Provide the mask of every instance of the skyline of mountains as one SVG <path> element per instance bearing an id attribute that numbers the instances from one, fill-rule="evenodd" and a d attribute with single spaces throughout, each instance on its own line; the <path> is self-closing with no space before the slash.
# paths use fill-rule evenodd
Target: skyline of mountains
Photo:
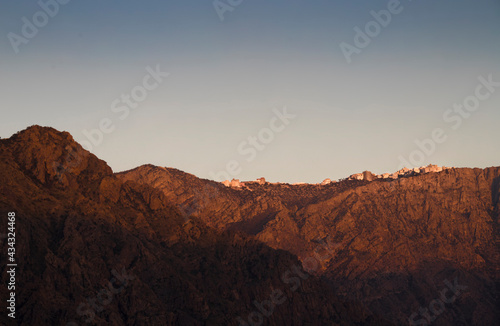
<path id="1" fill-rule="evenodd" d="M 67 133 L 46 127 L 33 126 L 6 139 L 0 139 L 0 212 L 17 211 L 19 219 L 18 253 L 21 259 L 18 306 L 22 324 L 66 324 L 76 319 L 78 325 L 88 319 L 99 324 L 132 325 L 261 325 L 386 325 L 390 324 L 493 325 L 498 319 L 497 305 L 500 265 L 498 217 L 500 213 L 500 166 L 485 169 L 451 168 L 428 173 L 404 172 L 396 178 L 379 178 L 367 173 L 337 182 L 292 185 L 284 183 L 246 182 L 244 187 L 232 187 L 174 169 L 147 165 L 116 173 L 103 161 L 85 150 Z M 93 301 L 113 277 L 124 288 L 110 299 Z M 2 265 L 2 282 L 6 281 L 5 265 Z M 7 289 L 1 288 L 0 293 L 4 298 Z"/>

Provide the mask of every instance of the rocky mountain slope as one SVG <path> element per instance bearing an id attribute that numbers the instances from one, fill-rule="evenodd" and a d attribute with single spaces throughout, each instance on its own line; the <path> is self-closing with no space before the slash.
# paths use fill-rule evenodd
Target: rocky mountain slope
<path id="1" fill-rule="evenodd" d="M 147 177 L 136 181 L 123 175 L 115 176 L 107 164 L 81 148 L 68 133 L 61 133 L 51 128 L 34 126 L 7 139 L 0 140 L 0 233 L 7 229 L 7 212 L 16 212 L 16 320 L 8 318 L 4 306 L 0 319 L 2 325 L 237 325 L 387 325 L 381 319 L 374 316 L 352 300 L 340 300 L 325 279 L 305 273 L 297 257 L 286 251 L 273 249 L 245 233 L 227 230 L 221 227 L 230 214 L 254 195 L 243 196 L 219 184 L 202 180 L 175 170 L 145 167 L 164 175 L 163 186 L 171 182 L 172 191 L 150 185 Z M 275 198 L 260 209 L 267 213 L 278 208 L 292 205 L 301 195 L 291 193 L 288 203 Z M 268 220 L 267 215 L 250 216 L 244 210 L 227 221 L 237 229 L 246 229 L 235 223 L 254 218 Z M 6 260 L 7 242 L 2 238 L 2 261 L 0 265 L 2 284 L 8 283 Z M 202 202 L 195 189 L 205 189 L 206 184 L 219 192 Z M 4 303 L 10 292 L 2 285 L 0 295 Z M 195 201 L 206 210 L 191 210 L 190 205 Z M 304 204 L 315 202 L 314 197 L 303 197 Z M 219 219 L 207 214 L 222 212 Z M 322 248 L 331 249 L 327 240 Z M 264 203 L 263 199 L 255 198 L 254 202 Z"/>
<path id="2" fill-rule="evenodd" d="M 498 320 L 498 294 L 500 259 L 498 236 L 498 218 L 500 211 L 500 168 L 476 169 L 439 169 L 434 173 L 407 173 L 399 175 L 398 179 L 349 180 L 321 185 L 295 185 L 246 182 L 244 187 L 229 187 L 172 169 L 147 165 L 116 175 L 122 180 L 132 180 L 161 190 L 171 203 L 177 203 L 186 216 L 198 217 L 209 225 L 219 229 L 238 230 L 254 236 L 273 248 L 286 250 L 297 255 L 307 270 L 324 278 L 346 300 L 360 300 L 371 310 L 401 325 L 495 325 Z M 329 243 L 327 254 L 318 252 L 318 243 Z"/>

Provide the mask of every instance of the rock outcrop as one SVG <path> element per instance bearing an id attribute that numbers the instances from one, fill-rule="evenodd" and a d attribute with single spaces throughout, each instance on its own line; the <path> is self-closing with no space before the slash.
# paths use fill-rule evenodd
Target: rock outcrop
<path id="1" fill-rule="evenodd" d="M 423 167 L 410 169 L 406 167 L 394 173 L 385 173 L 381 175 L 377 175 L 372 173 L 368 171 L 361 173 L 351 175 L 347 180 L 363 180 L 372 181 L 376 179 L 397 179 L 401 177 L 405 177 L 428 173 L 435 173 L 450 169 L 449 167 L 438 167 L 440 166 L 430 164 L 430 165 Z"/>
<path id="2" fill-rule="evenodd" d="M 240 182 L 240 180 L 238 179 L 232 179 L 231 181 L 227 180 L 223 181 L 222 184 L 223 184 L 227 187 L 237 188 L 241 188 L 245 187 L 245 183 Z"/>
<path id="3" fill-rule="evenodd" d="M 319 184 L 323 186 L 333 183 L 331 182 L 336 182 L 331 180 L 331 179 L 328 178 L 324 180 Z"/>
<path id="4" fill-rule="evenodd" d="M 379 176 L 369 171 L 365 171 L 362 173 L 360 173 L 352 175 L 347 179 L 350 180 L 361 180 L 372 181 L 378 178 L 380 178 Z"/>
<path id="5" fill-rule="evenodd" d="M 340 181 L 349 180 L 360 180 L 373 181 L 377 179 L 397 179 L 401 177 L 406 177 L 418 175 L 420 174 L 441 172 L 445 170 L 450 169 L 449 167 L 440 167 L 436 165 L 429 164 L 428 166 L 417 168 L 410 169 L 406 168 L 406 167 L 394 173 L 386 173 L 379 175 L 373 173 L 369 171 L 365 171 L 361 173 L 354 174 L 346 178 Z M 249 183 L 256 183 L 260 185 L 265 185 L 266 183 L 265 178 L 260 178 L 255 181 L 248 181 L 244 183 L 239 181 L 238 179 L 226 180 L 222 182 L 223 186 L 235 188 L 242 189 L 248 189 L 245 185 Z M 326 185 L 337 182 L 327 178 L 319 184 L 321 185 Z M 291 185 L 307 185 L 307 183 L 303 182 L 298 182 Z M 282 184 L 278 182 L 273 184 Z"/>

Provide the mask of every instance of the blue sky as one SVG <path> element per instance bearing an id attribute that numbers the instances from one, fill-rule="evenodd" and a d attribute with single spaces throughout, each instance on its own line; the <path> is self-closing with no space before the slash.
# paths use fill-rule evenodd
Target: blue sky
<path id="1" fill-rule="evenodd" d="M 401 158 L 414 163 L 477 167 L 498 166 L 500 161 L 498 148 L 500 91 L 498 87 L 472 111 L 458 128 L 443 119 L 444 113 L 474 94 L 481 76 L 500 82 L 500 2 L 496 0 L 400 1 L 398 14 L 391 14 L 391 21 L 371 38 L 371 43 L 352 56 L 349 64 L 339 46 L 343 42 L 354 45 L 355 27 L 365 30 L 366 24 L 374 20 L 371 11 L 387 10 L 390 1 L 275 1 L 245 0 L 225 13 L 221 22 L 212 1 L 72 1 L 59 7 L 59 11 L 15 52 L 9 37 L 11 32 L 23 38 L 23 16 L 29 21 L 42 9 L 36 1 L 0 2 L 0 95 L 2 99 L 0 137 L 6 137 L 35 123 L 71 132 L 78 142 L 89 141 L 84 132 L 99 128 L 100 120 L 109 119 L 114 127 L 91 150 L 118 172 L 146 163 L 174 167 L 207 179 L 220 171 L 235 172 L 231 177 L 247 180 L 263 176 L 272 181 L 295 182 L 319 182 L 326 178 L 337 179 L 365 170 L 381 173 L 394 171 L 401 166 Z M 111 110 L 112 102 L 142 83 L 148 67 L 157 67 L 170 74 L 136 106 L 125 120 Z M 237 148 L 250 137 L 257 137 L 283 106 L 296 117 L 259 150 L 252 161 Z M 446 140 L 422 151 L 415 142 L 431 138 L 436 127 L 445 131 Z M 238 168 L 228 171 L 227 163 L 238 162 Z"/>

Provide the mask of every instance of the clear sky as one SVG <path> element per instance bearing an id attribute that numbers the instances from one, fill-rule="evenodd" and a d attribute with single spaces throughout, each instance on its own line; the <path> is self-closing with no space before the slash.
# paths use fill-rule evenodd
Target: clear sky
<path id="1" fill-rule="evenodd" d="M 484 167 L 500 165 L 499 137 L 500 105 L 500 57 L 500 0 L 443 0 L 361 1 L 241 0 L 219 0 L 219 14 L 211 1 L 132 1 L 72 0 L 55 8 L 54 1 L 45 0 L 47 15 L 36 1 L 0 1 L 0 91 L 1 105 L 0 136 L 4 138 L 34 123 L 71 132 L 77 141 L 91 144 L 93 153 L 106 161 L 117 172 L 148 163 L 177 168 L 204 178 L 214 178 L 212 173 L 231 172 L 231 177 L 248 180 L 263 176 L 272 181 L 295 182 L 320 182 L 326 178 L 338 179 L 367 169 L 376 173 L 393 172 L 401 166 L 401 157 L 408 162 L 452 166 Z M 84 134 L 97 128 L 104 119 L 106 133 L 92 145 Z M 170 73 L 167 77 L 148 78 L 150 90 L 144 92 L 143 79 L 149 74 L 148 67 Z M 293 117 L 285 124 L 274 116 L 285 108 Z M 421 151 L 415 141 L 430 138 L 438 127 L 436 141 L 425 142 Z M 122 95 L 130 95 L 135 88 L 137 101 L 121 102 Z M 470 110 L 449 111 L 466 100 Z M 381 14 L 377 23 L 371 11 L 387 10 L 391 16 Z M 349 64 L 344 53 L 347 45 L 351 52 Z M 355 27 L 367 35 L 356 37 Z M 257 144 L 252 144 L 247 137 L 256 137 Z"/>

